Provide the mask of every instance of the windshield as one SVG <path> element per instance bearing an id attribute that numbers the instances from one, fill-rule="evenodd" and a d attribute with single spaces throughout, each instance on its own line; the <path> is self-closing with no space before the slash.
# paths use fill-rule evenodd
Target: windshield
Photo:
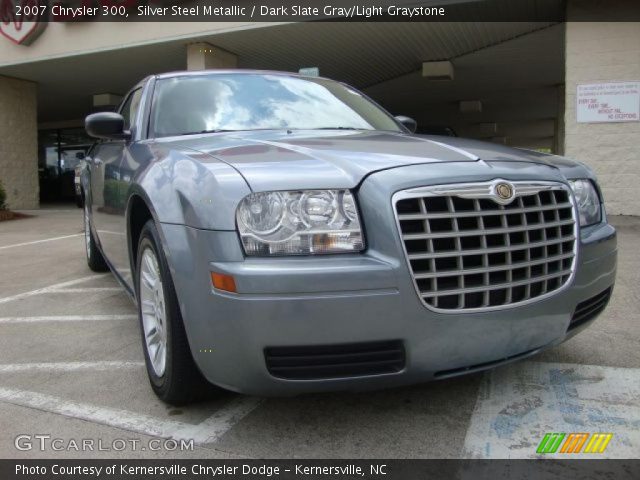
<path id="1" fill-rule="evenodd" d="M 324 79 L 313 79 L 274 74 L 212 74 L 161 79 L 156 83 L 152 127 L 156 137 L 192 134 L 201 132 L 268 129 L 353 129 L 402 131 L 394 119 L 360 93 L 337 82 Z"/>

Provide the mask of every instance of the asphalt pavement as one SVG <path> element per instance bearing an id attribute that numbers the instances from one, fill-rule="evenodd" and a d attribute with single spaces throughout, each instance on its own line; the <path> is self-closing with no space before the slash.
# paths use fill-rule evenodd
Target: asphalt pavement
<path id="1" fill-rule="evenodd" d="M 134 304 L 110 274 L 95 274 L 87 268 L 84 252 L 81 209 L 63 208 L 24 212 L 33 217 L 0 223 L 0 458 L 240 458 L 527 458 L 536 456 L 536 447 L 546 432 L 613 432 L 607 451 L 597 456 L 609 458 L 637 458 L 640 451 L 640 241 L 640 217 L 613 217 L 619 233 L 619 270 L 613 297 L 607 311 L 591 327 L 574 338 L 531 359 L 486 372 L 404 388 L 376 392 L 316 394 L 287 398 L 256 398 L 230 393 L 194 406 L 175 408 L 158 401 L 147 383 Z"/>

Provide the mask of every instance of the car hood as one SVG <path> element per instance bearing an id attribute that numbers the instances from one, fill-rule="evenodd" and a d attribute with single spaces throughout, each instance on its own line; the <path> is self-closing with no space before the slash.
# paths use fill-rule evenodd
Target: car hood
<path id="1" fill-rule="evenodd" d="M 408 165 L 451 162 L 533 162 L 547 167 L 570 161 L 563 158 L 479 141 L 451 137 L 412 135 L 394 132 L 333 130 L 321 131 L 270 131 L 261 131 L 207 134 L 186 137 L 159 139 L 158 143 L 180 149 L 203 162 L 219 160 L 232 166 L 242 175 L 254 191 L 277 190 L 295 187 L 299 189 L 328 188 L 354 188 L 368 175 L 374 172 Z"/>

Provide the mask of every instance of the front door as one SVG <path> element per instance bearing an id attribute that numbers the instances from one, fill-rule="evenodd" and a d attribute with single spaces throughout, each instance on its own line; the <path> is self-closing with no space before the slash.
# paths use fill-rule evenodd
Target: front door
<path id="1" fill-rule="evenodd" d="M 127 150 L 130 146 L 132 140 L 107 140 L 97 144 L 88 160 L 91 173 L 91 204 L 93 225 L 101 248 L 108 262 L 127 283 L 131 282 L 131 278 L 126 278 L 130 273 L 128 255 L 128 247 L 125 216 L 126 202 L 126 181 L 123 177 L 122 164 Z M 142 90 L 138 89 L 130 93 L 118 111 L 125 118 L 125 130 L 130 130 L 135 121 L 140 101 Z"/>

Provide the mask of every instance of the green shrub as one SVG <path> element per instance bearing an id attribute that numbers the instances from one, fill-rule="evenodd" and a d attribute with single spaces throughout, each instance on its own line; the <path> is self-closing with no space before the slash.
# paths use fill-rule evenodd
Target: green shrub
<path id="1" fill-rule="evenodd" d="M 0 180 L 0 210 L 4 210 L 7 208 L 6 205 L 6 193 L 3 186 L 2 182 Z"/>

